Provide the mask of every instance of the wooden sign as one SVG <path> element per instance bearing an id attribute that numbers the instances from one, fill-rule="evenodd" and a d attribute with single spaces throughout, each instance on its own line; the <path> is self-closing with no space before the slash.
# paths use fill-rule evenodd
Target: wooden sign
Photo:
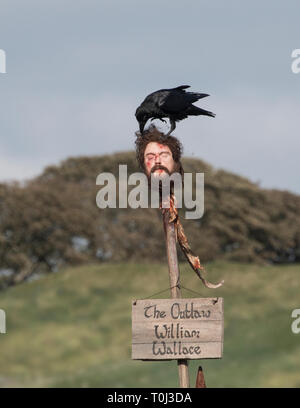
<path id="1" fill-rule="evenodd" d="M 144 360 L 198 359 L 209 358 L 221 358 L 223 350 L 224 316 L 223 303 L 223 298 L 197 298 L 185 299 L 181 298 L 179 299 L 157 299 L 137 300 L 132 303 L 132 359 Z"/>

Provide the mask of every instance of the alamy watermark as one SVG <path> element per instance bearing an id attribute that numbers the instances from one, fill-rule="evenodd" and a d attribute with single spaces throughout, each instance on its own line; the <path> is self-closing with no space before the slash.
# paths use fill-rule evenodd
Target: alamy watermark
<path id="1" fill-rule="evenodd" d="M 6 54 L 4 50 L 2 49 L 0 49 L 0 73 L 6 73 Z"/>
<path id="2" fill-rule="evenodd" d="M 109 208 L 156 208 L 170 208 L 170 191 L 172 186 L 175 198 L 175 202 L 176 208 L 183 208 L 183 202 L 186 209 L 194 211 L 185 211 L 185 219 L 198 219 L 202 217 L 204 213 L 204 173 L 195 173 L 195 187 L 193 192 L 193 173 L 184 173 L 183 179 L 180 173 L 166 174 L 160 177 L 156 176 L 152 173 L 150 187 L 148 178 L 144 173 L 140 172 L 132 173 L 128 178 L 127 169 L 127 165 L 119 165 L 119 178 L 118 183 L 114 174 L 106 172 L 98 175 L 95 184 L 103 186 L 97 194 L 96 199 L 97 206 L 102 209 Z M 128 186 L 136 186 L 131 190 L 128 195 Z M 162 197 L 167 197 L 168 199 L 159 200 Z M 195 199 L 192 198 L 194 193 Z"/>
<path id="3" fill-rule="evenodd" d="M 295 319 L 292 323 L 291 328 L 292 332 L 295 334 L 299 334 L 300 332 L 300 309 L 294 309 L 292 312 L 291 317 Z"/>
<path id="4" fill-rule="evenodd" d="M 6 314 L 4 310 L 0 309 L 0 334 L 5 334 L 6 332 Z"/>
<path id="5" fill-rule="evenodd" d="M 291 57 L 294 59 L 291 65 L 291 69 L 293 73 L 297 74 L 300 73 L 300 49 L 294 49 L 292 52 Z"/>

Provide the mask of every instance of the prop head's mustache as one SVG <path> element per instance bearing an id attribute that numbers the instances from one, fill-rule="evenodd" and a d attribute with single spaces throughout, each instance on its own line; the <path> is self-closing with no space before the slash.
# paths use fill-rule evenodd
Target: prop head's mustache
<path id="1" fill-rule="evenodd" d="M 162 165 L 158 165 L 158 163 L 156 166 L 155 164 L 151 170 L 150 174 L 154 173 L 157 170 L 163 170 L 169 175 L 170 175 L 170 171 L 169 173 L 168 167 L 167 169 L 165 166 Z"/>

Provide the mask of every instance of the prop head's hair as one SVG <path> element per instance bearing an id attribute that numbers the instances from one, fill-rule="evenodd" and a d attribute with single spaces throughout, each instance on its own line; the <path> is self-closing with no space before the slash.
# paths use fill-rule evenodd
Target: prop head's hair
<path id="1" fill-rule="evenodd" d="M 183 174 L 182 166 L 180 161 L 183 149 L 181 142 L 175 137 L 170 135 L 166 136 L 161 132 L 152 124 L 147 131 L 146 129 L 141 135 L 138 131 L 136 134 L 137 138 L 135 142 L 136 148 L 136 157 L 138 162 L 141 169 L 145 172 L 144 155 L 145 150 L 148 143 L 153 142 L 168 146 L 171 150 L 174 162 L 177 164 L 177 168 L 180 173 Z"/>

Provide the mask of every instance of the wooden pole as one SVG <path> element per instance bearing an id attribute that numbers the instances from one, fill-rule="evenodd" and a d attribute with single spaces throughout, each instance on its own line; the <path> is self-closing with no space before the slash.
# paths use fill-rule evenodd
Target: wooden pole
<path id="1" fill-rule="evenodd" d="M 175 227 L 173 222 L 169 223 L 169 210 L 165 209 L 163 216 L 163 220 L 166 242 L 167 254 L 168 260 L 169 274 L 171 293 L 171 298 L 181 298 L 180 283 L 180 278 L 176 246 L 176 238 Z M 189 379 L 188 364 L 188 360 L 177 360 L 179 375 L 180 388 L 190 388 Z"/>

